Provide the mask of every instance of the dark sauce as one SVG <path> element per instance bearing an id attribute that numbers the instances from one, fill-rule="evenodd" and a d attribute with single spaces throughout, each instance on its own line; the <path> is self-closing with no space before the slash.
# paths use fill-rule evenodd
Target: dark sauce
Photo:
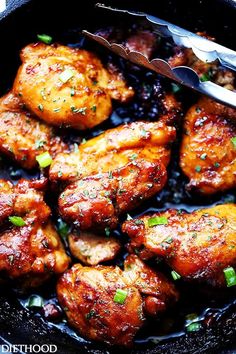
<path id="1" fill-rule="evenodd" d="M 193 322 L 199 323 L 198 331 L 201 331 L 214 324 L 229 311 L 235 311 L 236 305 L 234 289 L 216 290 L 184 283 L 179 279 L 176 283 L 181 295 L 179 303 L 172 309 L 168 311 L 159 319 L 148 319 L 146 326 L 136 335 L 135 347 L 143 348 L 167 341 L 171 338 L 182 336 L 188 331 L 188 325 Z M 112 55 L 102 48 L 88 42 L 83 37 L 79 37 L 78 30 L 72 30 L 61 34 L 57 41 L 67 43 L 76 38 L 71 47 L 82 47 L 93 51 L 103 58 L 104 63 L 112 62 L 120 68 L 129 84 L 134 87 L 136 93 L 133 101 L 125 105 L 114 104 L 114 110 L 110 118 L 104 123 L 92 130 L 83 133 L 72 131 L 68 131 L 67 138 L 72 143 L 79 144 L 83 138 L 88 139 L 101 133 L 107 129 L 115 127 L 123 123 L 138 120 L 157 120 L 159 115 L 163 113 L 163 108 L 160 103 L 160 99 L 164 93 L 173 89 L 173 84 L 166 79 L 161 78 L 156 74 L 133 65 L 120 58 Z M 177 127 L 178 139 L 172 147 L 172 158 L 168 169 L 169 175 L 168 183 L 163 191 L 156 196 L 146 202 L 140 207 L 129 214 L 133 217 L 170 208 L 183 209 L 190 212 L 195 209 L 230 202 L 236 202 L 236 195 L 235 190 L 209 197 L 196 194 L 190 194 L 186 189 L 186 179 L 179 168 L 178 159 L 179 144 L 181 137 L 181 114 L 180 121 Z M 55 317 L 46 319 L 45 308 L 31 310 L 36 316 L 40 316 L 47 322 L 49 327 L 53 326 L 58 328 L 61 332 L 65 332 L 81 343 L 90 343 L 68 326 L 65 316 L 59 306 L 55 292 L 55 278 L 47 286 L 23 295 L 18 289 L 13 291 L 23 307 L 27 307 L 29 296 L 35 294 L 42 296 L 46 307 L 50 304 L 55 310 Z M 31 178 L 40 177 L 40 173 L 36 170 L 29 173 L 15 165 L 3 156 L 0 162 L 0 178 L 11 179 L 14 183 L 21 178 Z M 198 97 L 184 88 L 180 88 L 176 95 L 183 103 L 183 115 L 186 110 Z M 163 271 L 170 277 L 170 269 L 156 259 L 149 264 Z M 123 261 L 126 253 L 125 246 L 123 252 L 112 264 L 116 264 L 122 267 Z M 46 199 L 54 211 L 54 221 L 58 223 L 58 217 L 49 194 Z M 128 241 L 118 228 L 113 234 L 125 243 Z M 167 56 L 168 48 L 163 48 L 163 56 Z M 121 222 L 127 217 L 124 216 Z"/>

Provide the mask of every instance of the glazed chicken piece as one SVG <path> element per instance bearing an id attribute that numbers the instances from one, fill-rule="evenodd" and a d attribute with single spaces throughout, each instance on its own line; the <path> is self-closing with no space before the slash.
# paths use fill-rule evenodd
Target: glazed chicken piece
<path id="1" fill-rule="evenodd" d="M 15 226 L 11 224 L 5 218 L 5 225 L 3 229 L 0 233 L 0 268 L 1 278 L 14 279 L 20 287 L 26 288 L 39 286 L 47 280 L 54 274 L 58 274 L 62 273 L 68 268 L 70 260 L 65 251 L 59 236 L 50 220 L 50 208 L 44 203 L 42 190 L 46 181 L 33 181 L 20 180 L 18 184 L 14 186 L 9 182 L 0 181 L 0 188 L 1 208 L 0 221 L 8 216 L 21 217 L 22 226 Z M 8 204 L 12 210 L 7 209 L 5 211 L 1 202 L 8 199 L 12 202 Z M 6 194 L 4 200 L 4 192 Z"/>
<path id="2" fill-rule="evenodd" d="M 94 127 L 108 118 L 112 110 L 112 99 L 118 100 L 124 102 L 130 99 L 134 93 L 131 87 L 127 87 L 121 74 L 116 71 L 110 72 L 104 68 L 100 60 L 93 54 L 87 51 L 59 45 L 48 46 L 42 43 L 27 45 L 21 52 L 22 64 L 18 71 L 14 84 L 14 91 L 16 95 L 20 95 L 22 101 L 26 104 L 27 108 L 41 119 L 50 124 L 57 126 L 72 127 L 76 129 L 82 130 Z"/>
<path id="3" fill-rule="evenodd" d="M 13 202 L 15 198 L 13 191 L 12 183 L 8 181 L 1 179 L 0 180 L 0 223 L 1 223 L 8 217 L 13 213 Z"/>
<path id="4" fill-rule="evenodd" d="M 141 258 L 146 259 L 155 256 L 163 257 L 172 268 L 186 280 L 204 283 L 219 287 L 225 287 L 226 283 L 223 270 L 229 266 L 235 267 L 236 263 L 236 204 L 225 204 L 188 213 L 175 210 L 170 210 L 152 215 L 145 215 L 137 219 L 127 221 L 123 224 L 122 229 L 131 239 L 130 250 L 136 250 Z"/>
<path id="5" fill-rule="evenodd" d="M 169 162 L 170 156 L 170 143 L 174 141 L 176 136 L 176 131 L 174 127 L 167 125 L 164 119 L 157 122 L 136 122 L 122 125 L 116 128 L 108 130 L 96 137 L 79 146 L 78 151 L 68 154 L 63 153 L 57 155 L 50 167 L 49 175 L 52 182 L 60 182 L 68 183 L 93 174 L 108 172 L 121 167 L 138 158 L 154 162 L 162 162 L 166 167 Z"/>
<path id="6" fill-rule="evenodd" d="M 174 304 L 178 298 L 178 294 L 174 287 L 163 275 L 153 271 L 135 256 L 131 256 L 126 260 L 124 272 L 119 267 L 109 266 L 84 267 L 79 264 L 74 265 L 69 271 L 65 272 L 59 280 L 57 287 L 57 292 L 59 303 L 65 310 L 69 323 L 84 336 L 89 339 L 100 341 L 113 345 L 131 346 L 135 335 L 145 322 L 145 317 L 146 305 L 153 315 L 157 315 L 161 312 L 170 304 Z"/>
<path id="7" fill-rule="evenodd" d="M 137 287 L 143 298 L 144 307 L 144 311 L 146 315 L 151 316 L 156 316 L 177 302 L 179 296 L 177 291 L 172 283 L 160 272 L 155 271 L 140 260 L 139 257 L 133 254 L 129 254 L 125 260 L 124 265 L 124 270 L 123 275 L 127 283 L 133 286 Z"/>
<path id="8" fill-rule="evenodd" d="M 31 169 L 37 166 L 36 156 L 48 151 L 52 157 L 61 152 L 68 152 L 68 146 L 64 143 L 60 137 L 55 135 L 54 129 L 39 121 L 25 109 L 24 105 L 21 103 L 19 98 L 15 96 L 10 92 L 0 99 L 0 151 L 16 161 L 20 165 L 24 168 Z"/>
<path id="9" fill-rule="evenodd" d="M 184 173 L 189 179 L 188 189 L 196 189 L 205 194 L 210 194 L 236 187 L 236 144 L 235 140 L 236 134 L 236 110 L 222 105 L 207 98 L 203 98 L 187 112 L 184 123 L 184 133 L 180 153 L 180 165 Z"/>
<path id="10" fill-rule="evenodd" d="M 98 30 L 95 34 L 104 38 L 111 43 L 120 43 L 129 51 L 139 51 L 149 59 L 152 57 L 153 51 L 157 48 L 158 40 L 156 35 L 152 32 L 148 30 L 142 29 L 134 29 L 130 34 L 130 29 L 128 30 L 125 28 L 121 29 L 120 27 L 117 31 L 117 27 L 109 27 L 102 29 Z"/>
<path id="11" fill-rule="evenodd" d="M 158 162 L 154 163 L 143 160 L 137 160 L 127 164 L 121 168 L 108 173 L 99 174 L 84 178 L 68 186 L 59 197 L 59 211 L 63 219 L 69 222 L 72 222 L 82 230 L 89 230 L 95 227 L 102 230 L 108 227 L 112 229 L 116 228 L 118 224 L 118 216 L 138 206 L 143 201 L 153 196 L 164 187 L 167 178 L 166 169 L 163 165 Z"/>
<path id="12" fill-rule="evenodd" d="M 115 258 L 119 252 L 121 248 L 121 244 L 115 237 L 100 235 L 92 233 L 85 232 L 81 232 L 79 235 L 75 234 L 70 234 L 68 238 L 70 251 L 73 256 L 80 261 L 85 265 L 94 266 L 104 262 L 109 261 Z"/>
<path id="13" fill-rule="evenodd" d="M 147 57 L 149 60 L 157 46 L 158 40 L 155 34 L 147 30 L 140 30 L 128 37 L 124 44 L 124 45 L 128 51 L 137 51 L 141 53 Z"/>

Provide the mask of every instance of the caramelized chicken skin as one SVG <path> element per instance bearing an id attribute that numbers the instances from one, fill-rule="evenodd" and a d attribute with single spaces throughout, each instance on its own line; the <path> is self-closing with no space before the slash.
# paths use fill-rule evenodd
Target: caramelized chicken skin
<path id="1" fill-rule="evenodd" d="M 132 342 L 133 338 L 138 330 L 142 327 L 144 320 L 142 297 L 137 288 L 128 286 L 123 278 L 121 268 L 109 266 L 83 267 L 79 264 L 75 264 L 69 271 L 65 272 L 59 280 L 57 287 L 57 294 L 60 305 L 64 308 L 70 325 L 76 329 L 87 338 L 112 344 L 129 346 Z M 118 288 L 128 292 L 125 303 L 123 304 L 116 303 L 113 299 Z"/>
<path id="2" fill-rule="evenodd" d="M 224 106 L 204 97 L 196 105 L 192 106 L 186 115 L 184 125 L 184 133 L 180 153 L 180 165 L 183 171 L 190 180 L 187 188 L 196 188 L 206 194 L 211 194 L 219 191 L 223 191 L 236 186 L 236 147 L 233 139 L 236 137 L 236 124 L 235 122 L 236 110 Z"/>
<path id="3" fill-rule="evenodd" d="M 125 47 L 127 51 L 139 51 L 149 59 L 150 59 L 153 53 L 157 46 L 158 42 L 156 35 L 152 32 L 148 30 L 137 29 L 131 32 L 124 28 L 123 29 L 119 28 L 119 30 L 115 27 L 107 27 L 107 28 L 96 31 L 96 35 L 100 36 L 106 39 L 111 43 L 121 43 Z"/>
<path id="4" fill-rule="evenodd" d="M 51 181 L 55 182 L 60 181 L 67 183 L 93 174 L 107 172 L 121 167 L 133 160 L 137 158 L 155 162 L 160 161 L 166 166 L 169 162 L 170 156 L 170 143 L 174 141 L 176 136 L 176 131 L 174 127 L 165 123 L 164 118 L 157 122 L 136 122 L 122 125 L 118 127 L 109 130 L 79 146 L 77 151 L 67 154 L 58 154 L 52 163 L 49 173 Z"/>
<path id="5" fill-rule="evenodd" d="M 154 163 L 143 160 L 135 160 L 121 168 L 108 173 L 99 174 L 84 178 L 69 185 L 59 197 L 59 212 L 64 219 L 71 222 L 80 227 L 81 230 L 88 230 L 96 227 L 102 229 L 108 227 L 114 229 L 118 224 L 118 216 L 123 213 L 133 209 L 139 205 L 144 200 L 148 199 L 162 189 L 166 182 L 167 176 L 165 167 L 158 162 Z"/>
<path id="6" fill-rule="evenodd" d="M 124 266 L 124 270 L 123 274 L 127 282 L 136 286 L 143 297 L 144 305 L 144 310 L 145 314 L 151 316 L 155 316 L 164 311 L 170 306 L 174 304 L 178 300 L 179 296 L 177 291 L 172 283 L 161 273 L 154 270 L 141 261 L 135 254 L 131 254 L 125 259 Z"/>
<path id="7" fill-rule="evenodd" d="M 13 213 L 13 202 L 15 198 L 15 196 L 13 193 L 13 187 L 11 182 L 1 179 L 0 180 L 0 223 L 3 221 Z"/>
<path id="8" fill-rule="evenodd" d="M 172 284 L 160 274 L 155 272 L 133 256 L 125 262 L 124 271 L 117 267 L 111 266 L 83 267 L 79 264 L 74 265 L 69 271 L 65 272 L 59 280 L 57 287 L 57 292 L 59 303 L 65 310 L 69 323 L 83 335 L 90 339 L 105 342 L 109 344 L 116 345 L 130 346 L 136 333 L 143 326 L 145 319 L 145 298 L 151 297 L 156 298 L 160 306 L 156 306 L 155 315 L 164 309 L 166 304 L 173 303 L 177 300 L 178 295 Z M 117 290 L 123 290 L 126 295 L 123 303 L 116 302 L 115 297 Z M 150 311 L 153 306 L 149 306 Z"/>
<path id="9" fill-rule="evenodd" d="M 55 130 L 44 123 L 40 122 L 26 110 L 20 99 L 10 92 L 0 99 L 0 151 L 17 161 L 23 168 L 31 169 L 37 166 L 36 156 L 41 154 L 46 151 L 48 151 L 52 157 L 61 152 L 68 152 L 68 146 L 64 143 L 60 137 L 55 135 Z"/>
<path id="10" fill-rule="evenodd" d="M 62 273 L 68 268 L 70 260 L 64 249 L 59 236 L 50 220 L 50 210 L 43 200 L 43 192 L 39 191 L 44 187 L 44 182 L 40 181 L 30 181 L 22 180 L 15 186 L 11 185 L 10 182 L 6 182 L 11 190 L 11 204 L 12 209 L 11 212 L 5 213 L 1 211 L 0 220 L 11 215 L 17 216 L 22 218 L 25 224 L 22 226 L 17 226 L 6 224 L 0 233 L 0 272 L 3 277 L 14 279 L 22 287 L 35 287 L 40 285 L 47 280 L 54 274 L 58 274 Z M 4 190 L 0 190 L 1 200 L 3 199 Z M 10 190 L 5 190 L 9 196 Z M 1 181 L 0 188 L 4 184 Z"/>
<path id="11" fill-rule="evenodd" d="M 226 286 L 223 270 L 229 266 L 235 267 L 236 263 L 236 204 L 225 204 L 188 213 L 175 210 L 169 210 L 151 215 L 145 215 L 140 218 L 127 221 L 123 224 L 122 229 L 131 239 L 130 249 L 140 251 L 140 257 L 145 258 L 156 256 L 162 256 L 170 266 L 185 279 L 191 281 L 196 281 L 222 287 Z M 150 218 L 155 217 L 161 225 L 149 226 Z"/>
<path id="12" fill-rule="evenodd" d="M 157 46 L 157 39 L 154 33 L 151 32 L 146 30 L 140 30 L 128 37 L 124 44 L 124 45 L 128 51 L 137 51 L 141 53 L 147 57 L 149 60 Z"/>
<path id="13" fill-rule="evenodd" d="M 18 71 L 14 84 L 14 91 L 16 95 L 20 95 L 22 100 L 26 105 L 28 109 L 40 118 L 50 124 L 58 126 L 72 127 L 81 130 L 94 127 L 108 118 L 112 109 L 112 98 L 124 102 L 132 97 L 134 93 L 131 87 L 127 87 L 120 73 L 115 72 L 111 73 L 106 70 L 99 59 L 93 54 L 84 50 L 72 48 L 60 45 L 47 46 L 42 43 L 28 45 L 24 48 L 21 53 L 22 64 Z"/>
<path id="14" fill-rule="evenodd" d="M 70 234 L 68 238 L 70 250 L 73 256 L 86 265 L 94 266 L 100 263 L 114 259 L 121 249 L 121 245 L 119 241 L 114 237 L 95 234 L 96 233 L 81 232 L 79 235 L 75 234 Z"/>

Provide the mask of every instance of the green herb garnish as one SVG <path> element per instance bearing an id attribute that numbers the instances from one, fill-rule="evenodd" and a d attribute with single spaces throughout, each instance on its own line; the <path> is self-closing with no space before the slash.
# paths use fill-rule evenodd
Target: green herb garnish
<path id="1" fill-rule="evenodd" d="M 21 227 L 26 225 L 26 224 L 23 218 L 18 216 L 9 216 L 9 221 L 14 225 L 18 227 Z"/>
<path id="2" fill-rule="evenodd" d="M 148 226 L 151 227 L 158 225 L 166 225 L 168 224 L 168 220 L 167 217 L 161 216 L 159 217 L 152 217 L 148 219 Z"/>
<path id="3" fill-rule="evenodd" d="M 128 293 L 128 291 L 126 290 L 121 289 L 117 289 L 113 299 L 113 301 L 120 304 L 124 304 L 125 300 L 126 300 Z"/>

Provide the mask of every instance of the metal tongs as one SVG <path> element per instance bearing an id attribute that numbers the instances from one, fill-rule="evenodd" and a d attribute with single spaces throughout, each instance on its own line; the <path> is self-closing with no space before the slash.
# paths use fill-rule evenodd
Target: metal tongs
<path id="1" fill-rule="evenodd" d="M 150 60 L 140 52 L 127 50 L 122 44 L 111 43 L 101 36 L 86 31 L 82 31 L 86 36 L 101 44 L 122 57 L 136 64 L 141 65 L 203 94 L 207 95 L 222 103 L 236 108 L 236 92 L 228 90 L 210 81 L 201 81 L 198 75 L 192 68 L 185 66 L 178 66 L 173 68 L 163 59 L 157 58 Z M 196 56 L 202 61 L 209 63 L 218 60 L 221 65 L 230 69 L 236 71 L 236 52 L 209 40 L 177 26 L 153 16 L 142 12 L 137 12 L 108 7 L 97 3 L 97 7 L 114 12 L 118 12 L 130 16 L 136 16 L 140 19 L 147 22 L 152 26 L 154 32 L 160 36 L 172 40 L 176 45 L 187 48 L 191 48 Z"/>

